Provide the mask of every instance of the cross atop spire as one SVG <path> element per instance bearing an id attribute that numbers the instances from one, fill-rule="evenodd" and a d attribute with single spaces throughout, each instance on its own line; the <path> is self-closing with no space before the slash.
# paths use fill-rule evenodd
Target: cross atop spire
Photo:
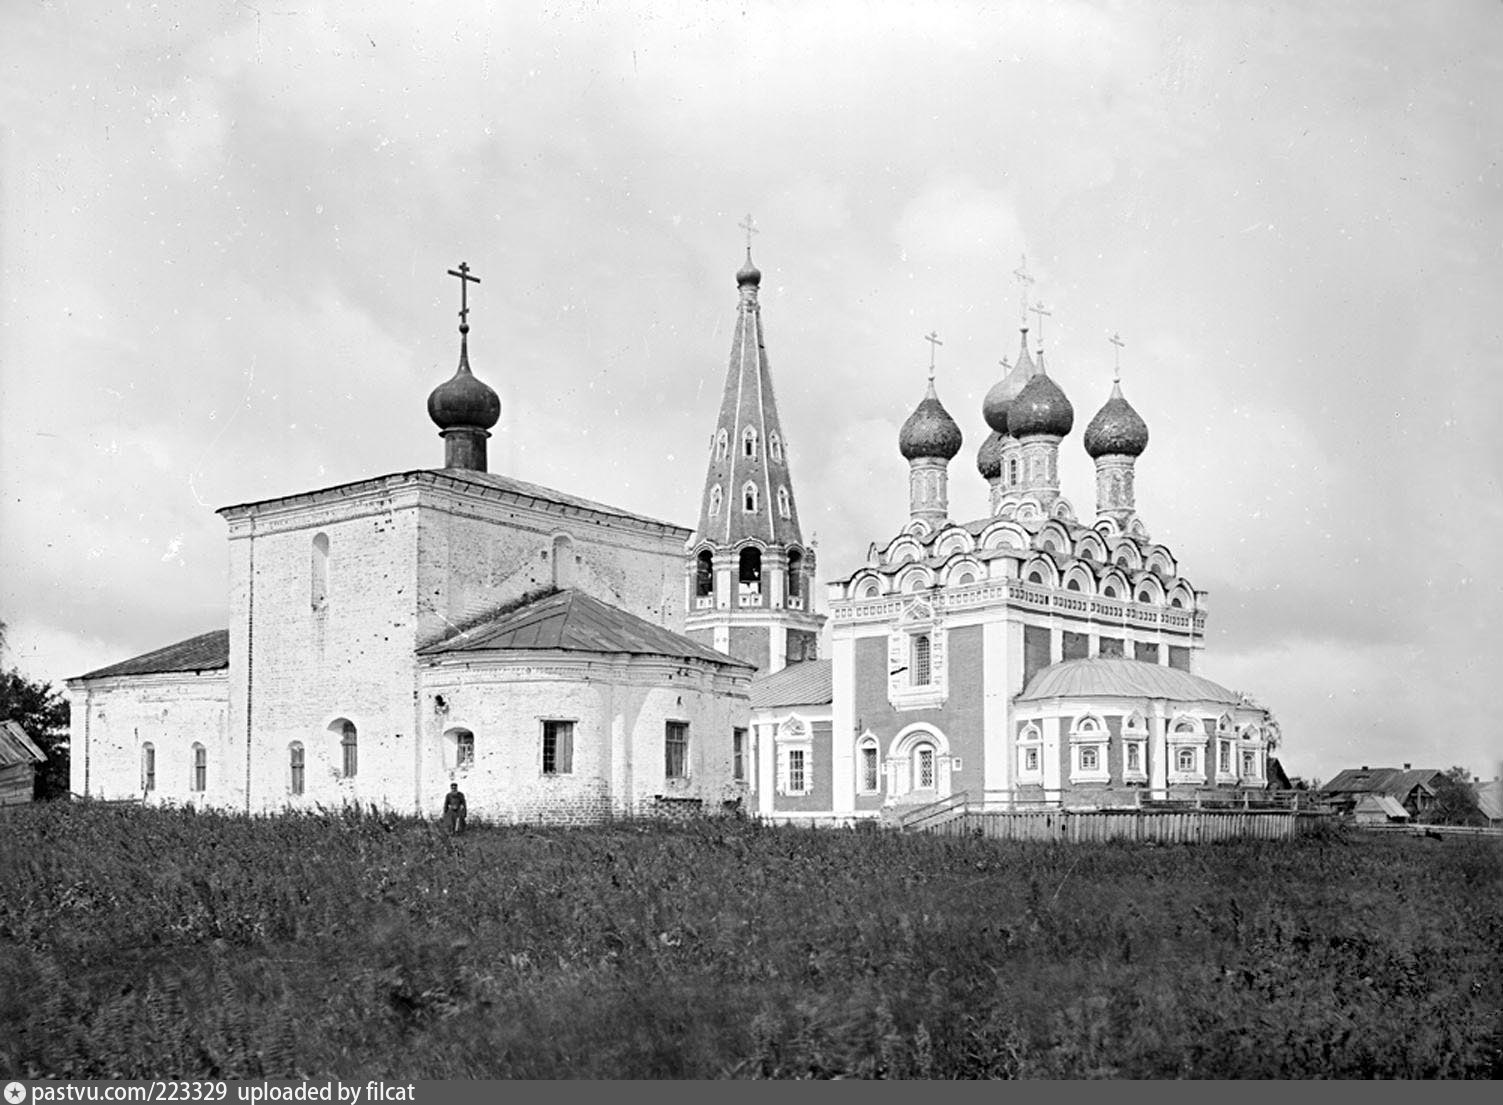
<path id="1" fill-rule="evenodd" d="M 755 226 L 752 214 L 748 213 L 743 220 L 738 225 L 746 232 L 747 240 L 747 251 L 749 257 L 752 241 L 752 236 L 761 231 Z"/>
<path id="2" fill-rule="evenodd" d="M 938 338 L 937 331 L 931 331 L 924 339 L 931 344 L 931 358 L 928 378 L 932 383 L 935 373 L 935 360 L 937 347 L 944 343 Z"/>
<path id="3" fill-rule="evenodd" d="M 1020 268 L 1014 270 L 1013 274 L 1020 286 L 1021 316 L 1024 327 L 1027 325 L 1028 303 L 1029 290 L 1036 280 L 1027 272 L 1027 262 L 1026 253 L 1021 256 Z"/>
<path id="4" fill-rule="evenodd" d="M 1119 333 L 1114 332 L 1108 340 L 1115 348 L 1114 355 L 1114 375 L 1113 380 L 1114 384 L 1120 382 L 1120 353 L 1125 343 L 1120 337 Z"/>
<path id="5" fill-rule="evenodd" d="M 1052 311 L 1046 308 L 1043 302 L 1039 301 L 1035 306 L 1029 309 L 1034 314 L 1038 317 L 1038 333 L 1039 347 L 1042 351 L 1043 345 L 1044 319 L 1052 316 Z"/>
<path id="6" fill-rule="evenodd" d="M 457 277 L 461 282 L 461 308 L 459 312 L 460 324 L 459 330 L 463 334 L 467 334 L 469 328 L 467 320 L 468 311 L 467 302 L 467 285 L 472 282 L 477 284 L 481 282 L 479 277 L 470 275 L 470 271 L 467 262 L 461 262 L 457 269 L 448 270 L 449 275 Z"/>

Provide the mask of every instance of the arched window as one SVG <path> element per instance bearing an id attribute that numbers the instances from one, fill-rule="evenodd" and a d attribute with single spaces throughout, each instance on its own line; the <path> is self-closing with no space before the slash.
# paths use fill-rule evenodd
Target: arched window
<path id="1" fill-rule="evenodd" d="M 305 751 L 302 742 L 294 741 L 289 744 L 289 792 L 296 796 L 303 795 L 305 791 Z"/>
<path id="2" fill-rule="evenodd" d="M 752 545 L 741 549 L 738 564 L 738 579 L 741 595 L 761 594 L 761 551 Z"/>
<path id="3" fill-rule="evenodd" d="M 192 746 L 192 770 L 190 786 L 192 791 L 201 793 L 206 790 L 207 776 L 207 752 L 205 746 L 201 743 L 195 742 Z"/>
<path id="4" fill-rule="evenodd" d="M 1173 609 L 1184 609 L 1184 604 L 1180 595 L 1176 594 L 1172 599 L 1170 604 Z"/>
<path id="5" fill-rule="evenodd" d="M 787 563 L 787 596 L 791 599 L 799 599 L 802 595 L 803 558 L 800 551 L 793 549 L 788 552 Z"/>
<path id="6" fill-rule="evenodd" d="M 1104 588 L 1102 593 L 1104 598 L 1115 599 L 1118 597 L 1116 587 L 1108 583 Z"/>
<path id="7" fill-rule="evenodd" d="M 722 503 L 722 490 L 720 484 L 715 484 L 711 490 L 709 500 L 709 514 L 712 518 L 718 516 Z"/>
<path id="8" fill-rule="evenodd" d="M 933 789 L 937 786 L 936 773 L 936 753 L 934 745 L 926 742 L 915 745 L 913 751 L 912 769 L 913 773 L 912 782 L 913 790 Z"/>
<path id="9" fill-rule="evenodd" d="M 356 726 L 350 720 L 340 718 L 331 723 L 328 731 L 339 739 L 341 762 L 341 775 L 346 778 L 354 778 L 358 771 L 358 739 Z"/>
<path id="10" fill-rule="evenodd" d="M 745 428 L 742 437 L 743 455 L 748 458 L 755 458 L 757 454 L 757 430 L 753 427 L 749 426 Z"/>
<path id="11" fill-rule="evenodd" d="M 911 680 L 913 686 L 928 686 L 931 681 L 931 640 L 929 634 L 917 634 L 912 638 Z"/>
<path id="12" fill-rule="evenodd" d="M 755 513 L 758 509 L 758 495 L 756 485 L 749 481 L 742 488 L 743 506 L 743 511 L 747 513 Z"/>
<path id="13" fill-rule="evenodd" d="M 783 454 L 781 438 L 776 430 L 769 434 L 768 445 L 769 453 L 772 460 L 780 463 L 783 459 Z"/>
<path id="14" fill-rule="evenodd" d="M 566 535 L 558 535 L 552 541 L 552 567 L 554 588 L 563 589 L 572 587 L 574 582 L 574 571 L 576 562 L 571 538 Z"/>
<path id="15" fill-rule="evenodd" d="M 1041 585 L 1045 582 L 1041 574 L 1037 569 L 1028 574 L 1027 581 L 1030 583 Z"/>
<path id="16" fill-rule="evenodd" d="M 1067 581 L 1066 589 L 1072 591 L 1079 592 L 1081 589 L 1078 579 L 1072 578 Z"/>
<path id="17" fill-rule="evenodd" d="M 327 605 L 328 582 L 329 538 L 321 533 L 313 537 L 311 553 L 310 588 L 311 605 L 314 610 L 321 610 Z"/>
<path id="18" fill-rule="evenodd" d="M 696 597 L 708 597 L 714 594 L 714 577 L 712 553 L 708 550 L 702 550 L 696 559 L 695 586 Z"/>
<path id="19" fill-rule="evenodd" d="M 786 485 L 778 488 L 777 496 L 778 510 L 780 517 L 787 519 L 791 517 L 791 499 Z"/>
<path id="20" fill-rule="evenodd" d="M 975 582 L 975 576 L 969 571 L 964 571 L 958 577 L 956 581 L 956 586 L 963 586 L 971 584 Z"/>
<path id="21" fill-rule="evenodd" d="M 152 793 L 156 788 L 156 762 L 154 745 L 150 742 L 145 742 L 141 748 L 141 788 L 144 793 Z"/>
<path id="22" fill-rule="evenodd" d="M 860 792 L 866 794 L 876 794 L 880 789 L 880 768 L 878 744 L 874 737 L 867 736 L 859 742 L 857 751 L 858 769 L 858 780 Z"/>
<path id="23" fill-rule="evenodd" d="M 467 728 L 457 727 L 444 733 L 450 753 L 450 766 L 457 771 L 473 766 L 475 755 L 475 740 L 473 732 Z"/>
<path id="24" fill-rule="evenodd" d="M 726 429 L 720 428 L 716 438 L 716 455 L 717 459 L 724 459 L 728 452 L 728 434 Z"/>
<path id="25" fill-rule="evenodd" d="M 1187 718 L 1182 718 L 1174 724 L 1174 732 L 1179 733 L 1198 733 L 1201 731 L 1199 726 L 1193 719 Z"/>
<path id="26" fill-rule="evenodd" d="M 1145 589 L 1138 592 L 1137 601 L 1144 604 L 1150 604 L 1154 601 L 1153 596 L 1149 590 Z"/>
<path id="27" fill-rule="evenodd" d="M 869 580 L 862 588 L 860 597 L 864 599 L 872 599 L 878 597 L 879 593 L 879 584 L 874 580 Z"/>

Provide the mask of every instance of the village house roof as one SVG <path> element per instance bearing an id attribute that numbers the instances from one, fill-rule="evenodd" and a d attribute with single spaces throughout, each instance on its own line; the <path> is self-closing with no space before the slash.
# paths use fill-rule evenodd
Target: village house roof
<path id="1" fill-rule="evenodd" d="M 752 665 L 715 650 L 696 641 L 613 606 L 583 592 L 569 588 L 503 612 L 418 651 L 423 656 L 438 657 L 461 653 L 506 650 L 555 650 L 586 653 L 646 655 L 696 660 L 728 667 L 752 669 Z"/>
<path id="2" fill-rule="evenodd" d="M 1387 794 L 1402 801 L 1418 786 L 1433 795 L 1435 791 L 1433 780 L 1442 773 L 1434 769 L 1361 768 L 1346 769 L 1322 786 L 1321 791 L 1328 794 Z"/>
<path id="3" fill-rule="evenodd" d="M 169 673 L 189 673 L 227 669 L 229 661 L 229 630 L 214 630 L 78 676 L 73 680 L 88 680 L 114 677 Z"/>
<path id="4" fill-rule="evenodd" d="M 1392 819 L 1401 820 L 1408 820 L 1410 815 L 1397 798 L 1386 794 L 1364 794 L 1359 799 L 1354 809 L 1354 813 L 1380 813 Z"/>
<path id="5" fill-rule="evenodd" d="M 833 702 L 833 690 L 831 660 L 825 659 L 806 661 L 789 665 L 775 672 L 760 674 L 753 680 L 750 693 L 752 710 L 774 709 L 782 707 L 824 705 Z"/>
<path id="6" fill-rule="evenodd" d="M 1503 783 L 1496 780 L 1490 782 L 1480 782 L 1473 785 L 1479 811 L 1491 821 L 1503 820 Z"/>
<path id="7" fill-rule="evenodd" d="M 1236 705 L 1242 703 L 1240 695 L 1208 679 L 1177 669 L 1143 661 L 1112 658 L 1072 659 L 1051 665 L 1038 672 L 1015 701 L 1022 702 L 1058 698 L 1098 697 L 1145 698 L 1178 701 L 1203 701 Z"/>
<path id="8" fill-rule="evenodd" d="M 12 720 L 0 721 L 0 767 L 9 767 L 16 764 L 39 763 L 47 759 L 46 755 L 30 738 L 20 724 Z"/>

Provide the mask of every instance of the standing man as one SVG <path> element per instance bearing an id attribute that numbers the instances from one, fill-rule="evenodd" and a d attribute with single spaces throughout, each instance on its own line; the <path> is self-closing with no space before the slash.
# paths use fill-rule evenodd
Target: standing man
<path id="1" fill-rule="evenodd" d="M 457 783 L 451 783 L 450 790 L 445 797 L 443 812 L 443 819 L 445 827 L 451 835 L 463 833 L 467 815 L 467 804 L 464 794 L 459 789 Z"/>

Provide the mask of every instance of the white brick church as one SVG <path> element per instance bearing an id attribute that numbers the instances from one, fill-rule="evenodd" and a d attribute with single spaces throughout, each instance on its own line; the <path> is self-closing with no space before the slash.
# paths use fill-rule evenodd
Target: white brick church
<path id="1" fill-rule="evenodd" d="M 757 301 L 761 277 L 749 253 L 737 278 L 737 320 L 694 531 L 487 471 L 486 445 L 501 403 L 468 365 L 468 303 L 462 299 L 458 371 L 427 399 L 445 446 L 444 464 L 219 510 L 229 529 L 229 626 L 69 680 L 75 794 L 260 812 L 359 803 L 433 816 L 452 782 L 462 786 L 472 812 L 505 821 L 583 821 L 677 809 L 743 807 L 778 819 L 845 822 L 964 791 L 1026 805 L 1105 807 L 1209 787 L 1264 788 L 1278 729 L 1260 705 L 1199 675 L 1206 598 L 1182 577 L 1172 552 L 1151 540 L 1134 507 L 1133 472 L 1148 430 L 1116 385 L 1084 435 L 1098 472 L 1096 521 L 1083 524 L 1058 486 L 1057 456 L 1074 411 L 1024 334 L 1016 365 L 987 395 L 978 470 L 991 487 L 990 516 L 963 522 L 948 518 L 948 467 L 963 439 L 931 383 L 897 443 L 909 467 L 910 524 L 871 549 L 867 562 L 828 584 L 830 616 L 815 612 L 815 551 L 803 540 Z"/>

